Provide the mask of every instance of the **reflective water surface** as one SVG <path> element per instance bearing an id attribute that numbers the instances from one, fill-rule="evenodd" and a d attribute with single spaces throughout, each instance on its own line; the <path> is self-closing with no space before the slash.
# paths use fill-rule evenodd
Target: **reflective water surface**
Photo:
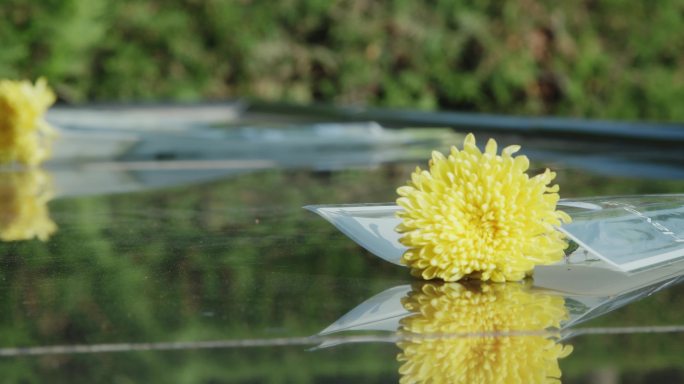
<path id="1" fill-rule="evenodd" d="M 351 149 L 319 141 L 310 143 L 305 152 L 273 138 L 287 130 L 266 134 L 273 143 L 240 156 L 225 152 L 210 159 L 182 158 L 83 159 L 53 162 L 42 171 L 3 171 L 0 183 L 0 335 L 0 365 L 6 382 L 190 382 L 195 383 L 430 382 L 543 382 L 557 378 L 569 383 L 640 383 L 684 381 L 684 288 L 678 274 L 654 278 L 646 283 L 601 294 L 563 292 L 540 280 L 506 285 L 469 283 L 457 284 L 422 283 L 410 277 L 407 270 L 374 257 L 316 215 L 301 208 L 306 205 L 393 201 L 396 189 L 417 165 L 423 165 L 431 150 L 460 142 L 460 134 L 438 133 L 439 138 L 367 143 L 359 139 Z M 670 162 L 664 170 L 647 156 L 628 159 L 642 168 L 609 167 L 620 163 L 626 154 L 594 149 L 598 159 L 590 163 L 580 154 L 589 147 L 575 143 L 564 148 L 556 142 L 522 141 L 536 171 L 548 166 L 557 171 L 562 197 L 601 195 L 683 192 L 684 181 L 668 169 L 682 165 Z M 501 142 L 521 140 L 516 137 L 500 137 Z M 644 174 L 646 166 L 663 171 Z"/>

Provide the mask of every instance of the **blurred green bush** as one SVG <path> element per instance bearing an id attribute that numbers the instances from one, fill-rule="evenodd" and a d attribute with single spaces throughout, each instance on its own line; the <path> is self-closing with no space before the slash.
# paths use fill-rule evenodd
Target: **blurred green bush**
<path id="1" fill-rule="evenodd" d="M 684 120 L 684 109 L 679 106 L 684 97 L 684 2 L 674 0 L 621 2 L 617 0 L 561 2 L 550 0 L 525 0 L 517 2 L 446 0 L 419 1 L 399 0 L 348 0 L 344 1 L 304 0 L 261 1 L 255 0 L 2 0 L 0 7 L 0 77 L 29 78 L 46 75 L 64 101 L 73 102 L 92 100 L 191 100 L 240 97 L 305 103 L 315 102 L 524 114 L 548 114 L 625 119 Z"/>

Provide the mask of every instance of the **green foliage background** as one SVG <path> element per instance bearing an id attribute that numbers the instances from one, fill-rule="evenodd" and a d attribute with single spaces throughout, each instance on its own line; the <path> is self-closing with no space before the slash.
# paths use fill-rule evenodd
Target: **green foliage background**
<path id="1" fill-rule="evenodd" d="M 65 102 L 100 100 L 198 100 L 220 98 L 249 97 L 270 101 L 315 102 L 524 114 L 554 114 L 587 117 L 684 121 L 684 110 L 679 105 L 684 96 L 684 2 L 673 0 L 624 2 L 615 0 L 562 2 L 550 0 L 527 0 L 515 2 L 449 0 L 418 1 L 400 0 L 285 0 L 281 1 L 235 0 L 3 0 L 0 9 L 0 77 L 29 78 L 46 75 Z"/>

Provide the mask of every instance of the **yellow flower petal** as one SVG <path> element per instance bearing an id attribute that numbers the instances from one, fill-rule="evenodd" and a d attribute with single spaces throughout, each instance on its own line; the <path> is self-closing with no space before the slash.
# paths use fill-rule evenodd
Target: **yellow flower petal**
<path id="1" fill-rule="evenodd" d="M 47 110 L 55 101 L 55 95 L 48 86 L 46 80 L 41 77 L 34 85 L 27 81 L 0 80 L 0 164 L 17 162 L 32 166 L 40 163 L 48 158 L 50 142 L 55 131 L 44 119 L 44 115 Z"/>
<path id="2" fill-rule="evenodd" d="M 409 248 L 401 260 L 412 269 L 412 274 L 427 279 L 439 278 L 448 281 L 456 281 L 466 276 L 495 281 L 518 280 L 523 278 L 538 264 L 551 264 L 561 259 L 567 244 L 563 236 L 555 227 L 571 219 L 568 215 L 556 209 L 558 185 L 548 186 L 557 175 L 549 170 L 531 178 L 525 173 L 530 165 L 526 156 L 512 156 L 520 146 L 504 147 L 503 156 L 497 155 L 497 144 L 493 139 L 489 141 L 483 154 L 477 147 L 474 136 L 470 134 L 465 137 L 463 151 L 453 147 L 448 157 L 436 152 L 432 155 L 428 170 L 416 169 L 408 185 L 398 188 L 397 204 L 404 209 L 397 214 L 403 223 L 395 229 L 403 235 L 399 241 Z"/>

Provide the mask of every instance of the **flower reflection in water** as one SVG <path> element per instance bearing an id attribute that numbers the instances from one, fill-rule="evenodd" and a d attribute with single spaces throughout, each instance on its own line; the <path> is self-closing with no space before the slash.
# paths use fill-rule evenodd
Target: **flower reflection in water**
<path id="1" fill-rule="evenodd" d="M 517 283 L 497 284 L 478 282 L 463 283 L 426 283 L 416 286 L 408 296 L 403 298 L 402 305 L 413 314 L 401 320 L 400 332 L 404 338 L 398 345 L 402 351 L 398 356 L 400 363 L 401 383 L 547 383 L 560 382 L 561 373 L 557 359 L 570 355 L 572 347 L 558 344 L 555 338 L 547 334 L 517 335 L 446 337 L 453 334 L 528 331 L 541 331 L 560 328 L 560 322 L 568 317 L 563 298 L 528 290 L 526 285 Z M 430 335 L 441 335 L 445 337 L 425 337 Z"/>
<path id="2" fill-rule="evenodd" d="M 27 240 L 35 238 L 45 241 L 56 231 L 57 225 L 50 219 L 48 207 L 48 203 L 53 196 L 51 180 L 45 172 L 36 169 L 23 172 L 6 172 L 0 173 L 0 241 L 12 241 Z"/>

